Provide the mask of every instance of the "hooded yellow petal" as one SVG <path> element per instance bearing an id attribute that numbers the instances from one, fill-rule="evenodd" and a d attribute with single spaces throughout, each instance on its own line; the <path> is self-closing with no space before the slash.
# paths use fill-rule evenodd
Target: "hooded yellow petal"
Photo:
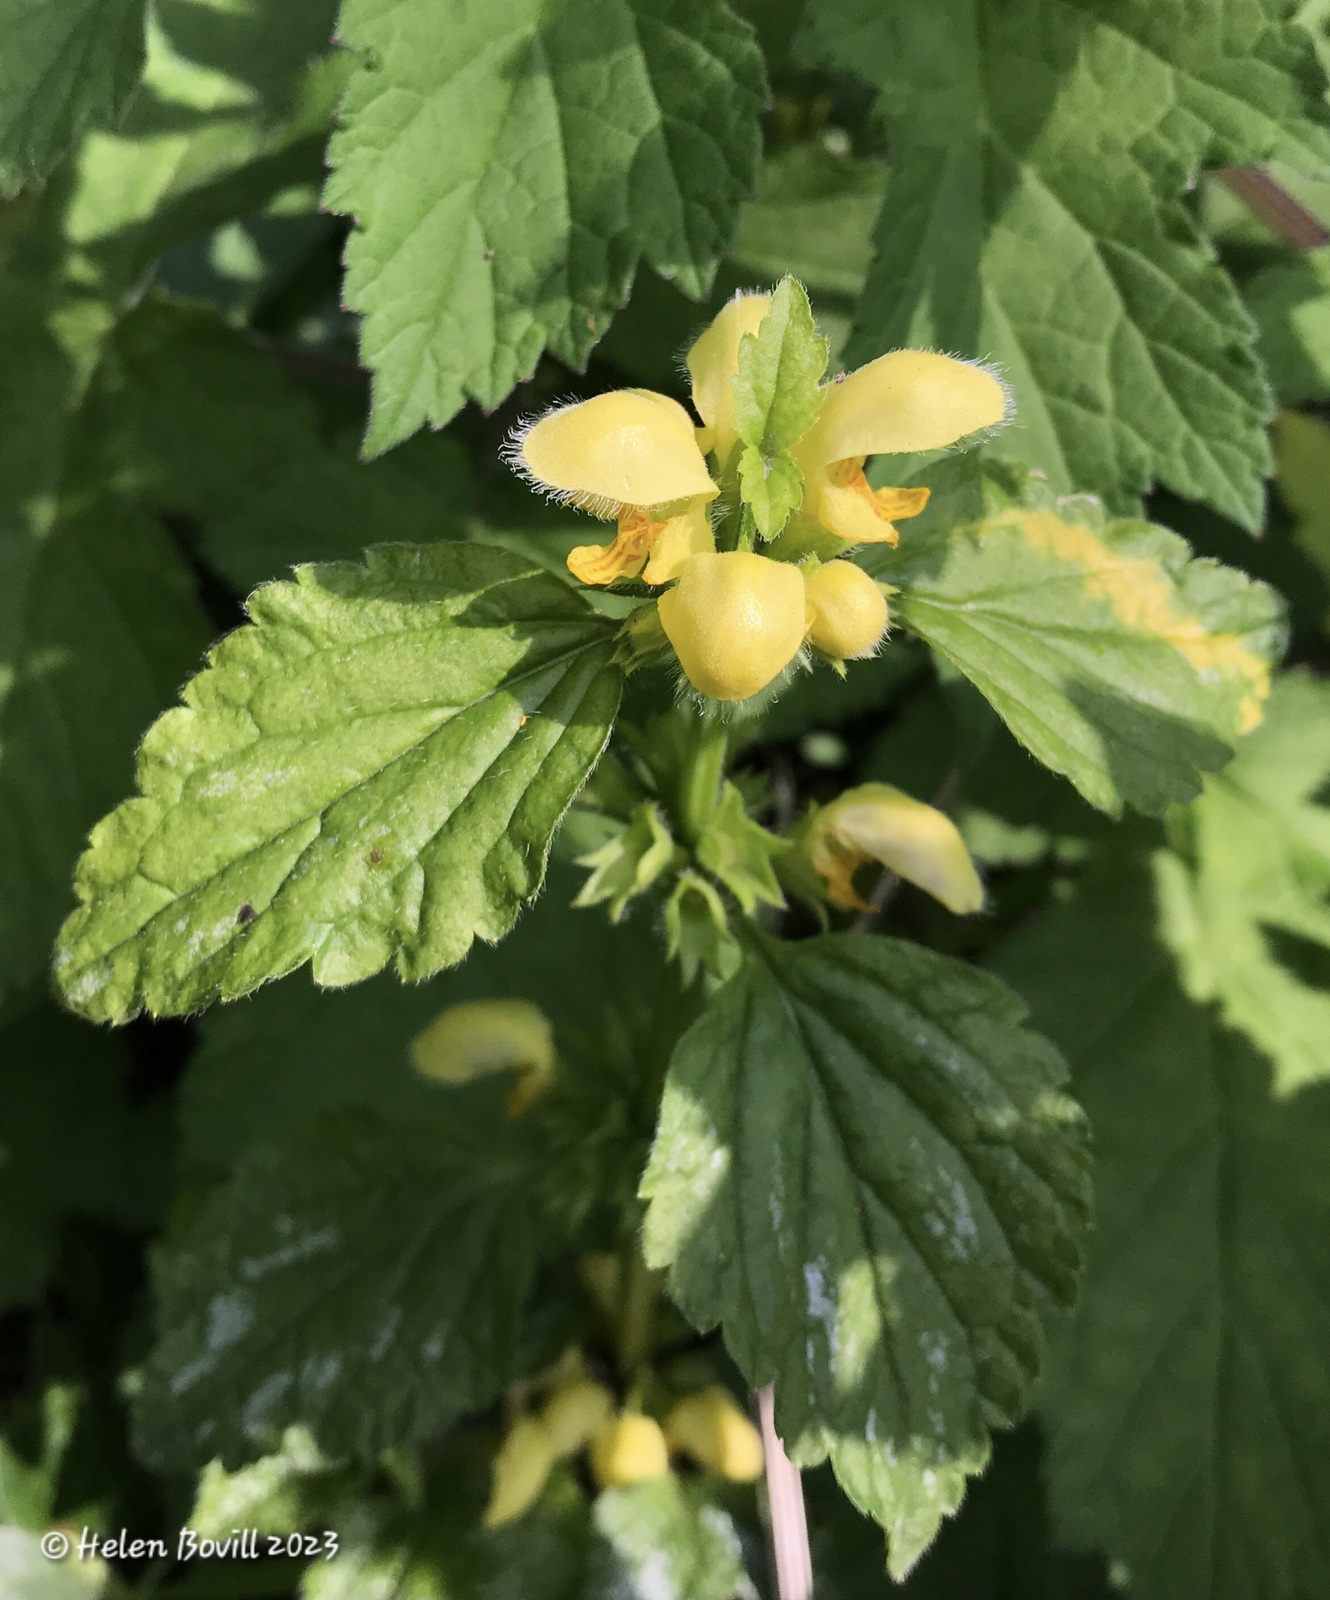
<path id="1" fill-rule="evenodd" d="M 674 1406 L 664 1422 L 664 1434 L 671 1450 L 691 1455 L 702 1467 L 734 1481 L 753 1482 L 760 1476 L 764 1465 L 760 1435 L 723 1387 L 715 1385 L 689 1395 Z"/>
<path id="2" fill-rule="evenodd" d="M 761 294 L 738 295 L 727 304 L 689 350 L 687 363 L 692 382 L 692 396 L 694 407 L 706 426 L 709 447 L 723 466 L 737 438 L 734 426 L 733 378 L 737 374 L 739 345 L 745 334 L 756 333 L 771 304 L 770 296 Z"/>
<path id="3" fill-rule="evenodd" d="M 648 507 L 696 497 L 712 498 L 718 492 L 709 475 L 688 414 L 676 401 L 646 389 L 612 391 L 549 413 L 529 427 L 516 441 L 515 463 L 535 484 L 598 515 L 614 515 L 621 506 Z"/>
<path id="4" fill-rule="evenodd" d="M 539 1007 L 521 999 L 461 1003 L 441 1011 L 409 1047 L 414 1064 L 420 1073 L 446 1083 L 462 1083 L 493 1072 L 514 1069 L 547 1078 L 556 1065 L 551 1023 Z"/>
<path id="5" fill-rule="evenodd" d="M 999 379 L 983 367 L 930 351 L 893 351 L 828 386 L 816 432 L 823 463 L 878 454 L 924 451 L 942 448 L 980 430 L 998 426 L 1008 415 L 1008 393 Z"/>
<path id="6" fill-rule="evenodd" d="M 658 1423 L 652 1418 L 640 1413 L 626 1412 L 604 1425 L 596 1434 L 591 1447 L 591 1458 L 594 1476 L 602 1489 L 662 1478 L 669 1474 L 668 1452 L 664 1435 Z"/>
<path id="7" fill-rule="evenodd" d="M 849 882 L 855 867 L 872 859 L 929 893 L 957 915 L 977 912 L 983 905 L 983 886 L 959 831 L 944 813 L 887 784 L 869 783 L 845 792 L 816 817 L 806 845 L 813 865 L 828 882 L 828 899 L 847 908 L 867 909 Z"/>

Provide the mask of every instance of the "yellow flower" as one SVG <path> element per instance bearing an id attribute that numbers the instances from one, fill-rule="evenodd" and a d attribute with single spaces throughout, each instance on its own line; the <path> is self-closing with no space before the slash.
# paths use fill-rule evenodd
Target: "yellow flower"
<path id="1" fill-rule="evenodd" d="M 743 700 L 759 692 L 796 657 L 807 630 L 807 604 L 804 577 L 799 567 L 749 552 L 735 551 L 694 556 L 678 581 L 658 602 L 660 621 L 690 682 L 704 694 L 718 700 Z"/>
<path id="2" fill-rule="evenodd" d="M 550 1437 L 544 1425 L 533 1417 L 518 1417 L 510 1426 L 493 1464 L 490 1497 L 482 1521 L 484 1528 L 493 1529 L 522 1517 L 538 1500 L 548 1480 L 555 1458 Z"/>
<path id="3" fill-rule="evenodd" d="M 509 447 L 512 464 L 538 487 L 601 518 L 616 518 L 619 532 L 610 545 L 577 547 L 568 557 L 569 570 L 583 583 L 601 585 L 642 573 L 647 582 L 659 584 L 675 578 L 690 555 L 715 548 L 705 504 L 717 494 L 689 414 L 676 401 L 647 390 L 635 389 L 611 392 L 552 411 L 519 432 Z"/>
<path id="4" fill-rule="evenodd" d="M 410 1051 L 415 1066 L 422 1074 L 445 1083 L 460 1084 L 491 1073 L 514 1070 L 519 1078 L 505 1101 L 509 1115 L 518 1116 L 548 1084 L 556 1065 L 552 1028 L 547 1016 L 533 1003 L 519 999 L 460 1003 L 444 1010 L 411 1042 Z"/>
<path id="5" fill-rule="evenodd" d="M 888 606 L 881 587 L 860 568 L 848 561 L 835 560 L 820 565 L 806 575 L 806 588 L 811 617 L 809 640 L 816 648 L 835 658 L 854 659 L 871 653 L 885 632 L 888 621 Z"/>
<path id="6" fill-rule="evenodd" d="M 763 1451 L 760 1437 L 749 1418 L 739 1409 L 726 1389 L 717 1384 L 689 1395 L 674 1406 L 665 1421 L 664 1431 L 670 1450 L 689 1454 L 705 1469 L 735 1481 L 749 1482 L 757 1480 L 763 1469 Z"/>
<path id="7" fill-rule="evenodd" d="M 847 791 L 815 816 L 801 844 L 815 870 L 824 878 L 830 903 L 848 909 L 871 910 L 852 886 L 855 869 L 873 860 L 925 890 L 958 915 L 979 911 L 983 903 L 983 886 L 959 831 L 945 814 L 889 785 L 871 782 Z"/>
<path id="8" fill-rule="evenodd" d="M 587 1378 L 573 1378 L 564 1381 L 552 1392 L 541 1412 L 540 1419 L 549 1437 L 554 1456 L 559 1459 L 571 1457 L 584 1447 L 610 1419 L 613 1409 L 613 1397 L 606 1386 Z"/>
<path id="9" fill-rule="evenodd" d="M 824 399 L 817 423 L 795 446 L 793 453 L 804 474 L 805 488 L 800 520 L 818 525 L 847 542 L 899 542 L 894 522 L 919 514 L 930 494 L 926 488 L 871 488 L 864 477 L 864 462 L 869 455 L 929 451 L 944 448 L 972 434 L 1000 426 L 1009 415 L 1008 393 L 999 379 L 984 366 L 928 351 L 899 349 L 823 386 Z"/>
<path id="10" fill-rule="evenodd" d="M 609 544 L 580 546 L 569 554 L 568 568 L 584 584 L 603 585 L 638 575 L 655 586 L 676 580 L 692 558 L 716 550 L 708 505 L 719 493 L 737 443 L 733 386 L 744 336 L 756 333 L 772 302 L 766 294 L 741 294 L 727 303 L 691 347 L 687 357 L 692 402 L 701 426 L 675 400 L 642 388 L 615 391 L 556 409 L 519 429 L 508 446 L 510 463 L 542 491 L 618 525 Z M 804 501 L 794 520 L 850 542 L 897 542 L 894 520 L 917 515 L 928 501 L 927 488 L 870 488 L 862 470 L 868 455 L 935 450 L 1002 423 L 1009 412 L 1006 388 L 986 367 L 931 352 L 897 350 L 823 386 L 819 419 L 792 450 L 804 478 Z"/>
<path id="11" fill-rule="evenodd" d="M 625 1412 L 605 1424 L 597 1433 L 591 1447 L 591 1462 L 597 1482 L 602 1489 L 665 1477 L 669 1473 L 668 1451 L 662 1430 L 654 1419 L 639 1413 Z"/>

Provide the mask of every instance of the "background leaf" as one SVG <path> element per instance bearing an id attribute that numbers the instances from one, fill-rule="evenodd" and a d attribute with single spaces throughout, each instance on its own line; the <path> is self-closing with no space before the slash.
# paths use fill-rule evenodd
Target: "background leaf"
<path id="1" fill-rule="evenodd" d="M 1330 157 L 1323 72 L 1284 0 L 1234 0 L 1199 11 L 1176 0 L 1018 0 L 952 0 L 926 9 L 871 0 L 815 0 L 801 44 L 807 59 L 866 78 L 879 91 L 895 158 L 876 235 L 877 251 L 846 358 L 852 366 L 896 346 L 927 345 L 1002 363 L 1013 385 L 1021 425 L 1008 446 L 1047 472 L 1055 488 L 1099 491 L 1122 511 L 1154 478 L 1252 528 L 1259 522 L 1269 457 L 1263 431 L 1270 407 L 1249 321 L 1230 279 L 1214 262 L 1180 202 L 1201 165 L 1255 165 L 1272 154 L 1321 165 Z"/>
<path id="2" fill-rule="evenodd" d="M 212 998 L 238 995 L 311 959 L 317 981 L 339 985 L 370 975 L 395 957 L 402 975 L 420 977 L 461 960 L 476 936 L 498 940 L 540 884 L 553 830 L 603 748 L 618 702 L 622 674 L 611 663 L 613 630 L 564 585 L 498 550 L 445 543 L 434 547 L 386 546 L 369 553 L 368 566 L 303 567 L 296 582 L 262 588 L 249 603 L 254 624 L 216 646 L 209 669 L 186 689 L 186 707 L 162 718 L 146 737 L 138 768 L 144 798 L 129 801 L 98 826 L 77 878 L 84 905 L 65 925 L 58 960 L 59 979 L 69 1002 L 97 1019 L 194 1010 Z"/>
<path id="3" fill-rule="evenodd" d="M 122 112 L 138 81 L 144 62 L 145 0 L 5 0 L 0 7 L 0 34 L 6 42 L 0 58 L 0 194 L 16 190 L 32 175 L 46 172 L 89 124 L 110 122 Z"/>
<path id="4" fill-rule="evenodd" d="M 492 1084 L 487 1095 L 439 1095 L 435 1115 L 391 1123 L 365 1112 L 329 1114 L 285 1146 L 257 1148 L 159 1264 L 159 1341 L 148 1363 L 136 1412 L 139 1447 L 147 1459 L 181 1468 L 219 1457 L 230 1466 L 275 1446 L 286 1426 L 303 1421 L 328 1455 L 362 1457 L 436 1433 L 462 1412 L 487 1405 L 513 1373 L 520 1309 L 529 1285 L 536 1224 L 530 1203 L 530 1166 L 521 1131 L 506 1123 Z"/>
<path id="5" fill-rule="evenodd" d="M 332 142 L 327 204 L 357 219 L 347 254 L 346 300 L 364 315 L 361 352 L 376 376 L 367 451 L 380 452 L 427 423 L 444 424 L 470 396 L 491 408 L 532 371 L 543 348 L 579 367 L 627 293 L 640 257 L 696 298 L 706 290 L 755 179 L 766 74 L 751 35 L 720 0 L 598 0 L 545 12 L 527 0 L 502 0 L 485 10 L 347 0 L 338 23 L 344 41 L 365 55 L 341 108 L 341 129 Z"/>
<path id="6" fill-rule="evenodd" d="M 1095 1133 L 1097 1225 L 1078 1311 L 1054 1344 L 1044 1408 L 1052 1433 L 1050 1476 L 1056 1532 L 1066 1542 L 1106 1547 L 1142 1600 L 1174 1600 L 1182 1594 L 1221 1600 L 1257 1594 L 1279 1600 L 1321 1592 L 1330 1580 L 1323 1534 L 1330 1488 L 1318 1427 L 1330 1401 L 1330 1366 L 1325 1359 L 1324 1304 L 1330 1269 L 1323 1149 L 1330 1130 L 1330 1103 L 1324 1078 L 1293 1090 L 1281 1048 L 1260 1050 L 1223 1024 L 1215 1008 L 1191 999 L 1169 943 L 1160 892 L 1169 858 L 1108 854 L 1078 898 L 1005 946 L 996 965 L 1032 1002 L 1036 1018 L 1065 1049 Z"/>
<path id="7" fill-rule="evenodd" d="M 1027 1406 L 1043 1348 L 1039 1309 L 1074 1294 L 1088 1204 L 1087 1153 L 1079 1112 L 1058 1090 L 1063 1067 L 1046 1042 L 1020 1028 L 1023 1010 L 1013 996 L 963 965 L 905 943 L 832 935 L 791 945 L 764 942 L 679 1044 L 667 1077 L 660 1129 L 644 1181 L 647 1261 L 671 1268 L 671 1293 L 697 1327 L 717 1325 L 752 1387 L 775 1380 L 778 1429 L 806 1461 L 831 1455 L 838 1477 L 856 1503 L 888 1528 L 892 1572 L 899 1577 L 918 1558 L 987 1456 L 988 1426 L 1014 1423 Z"/>

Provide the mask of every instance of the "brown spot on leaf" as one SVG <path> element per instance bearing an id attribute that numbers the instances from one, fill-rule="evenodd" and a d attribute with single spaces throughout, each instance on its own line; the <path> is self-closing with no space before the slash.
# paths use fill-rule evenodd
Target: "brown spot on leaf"
<path id="1" fill-rule="evenodd" d="M 367 859 L 370 865 L 377 866 L 382 864 L 385 858 L 384 850 L 378 847 L 374 847 L 368 853 Z"/>
<path id="2" fill-rule="evenodd" d="M 236 916 L 237 922 L 242 925 L 248 924 L 256 918 L 257 914 L 252 905 L 245 903 L 239 909 Z"/>

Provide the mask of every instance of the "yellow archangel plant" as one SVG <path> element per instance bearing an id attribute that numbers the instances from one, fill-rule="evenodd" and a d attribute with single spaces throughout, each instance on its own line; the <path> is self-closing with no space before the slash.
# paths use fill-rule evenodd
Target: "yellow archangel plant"
<path id="1" fill-rule="evenodd" d="M 693 687 L 716 700 L 741 700 L 755 694 L 787 667 L 806 642 L 836 660 L 872 653 L 885 632 L 889 615 L 884 593 L 858 566 L 830 558 L 862 543 L 899 541 L 895 521 L 917 515 L 928 502 L 927 488 L 871 488 L 863 470 L 869 455 L 936 450 L 1001 424 L 1008 415 L 1008 392 L 985 366 L 926 351 L 894 351 L 847 375 L 818 384 L 826 360 L 824 342 L 815 339 L 803 291 L 793 284 L 821 357 L 802 403 L 784 410 L 800 419 L 800 431 L 758 460 L 760 479 L 778 465 L 798 500 L 766 534 L 768 553 L 758 554 L 745 474 L 749 455 L 738 402 L 746 352 L 756 352 L 774 297 L 741 293 L 724 307 L 687 353 L 692 401 L 700 426 L 678 401 L 645 389 L 618 390 L 560 407 L 521 427 L 510 442 L 509 460 L 538 489 L 618 526 L 610 543 L 581 545 L 568 555 L 569 571 L 584 584 L 602 586 L 630 578 L 668 588 L 659 601 L 659 621 Z"/>

